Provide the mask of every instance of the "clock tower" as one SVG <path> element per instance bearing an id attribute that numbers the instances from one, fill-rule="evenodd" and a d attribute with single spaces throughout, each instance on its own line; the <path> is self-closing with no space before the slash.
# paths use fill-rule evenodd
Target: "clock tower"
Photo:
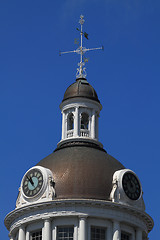
<path id="1" fill-rule="evenodd" d="M 141 182 L 136 174 L 132 170 L 127 168 L 116 159 L 107 153 L 102 144 L 99 140 L 98 131 L 99 126 L 98 122 L 100 113 L 102 106 L 95 90 L 88 82 L 86 76 L 84 55 L 87 51 L 101 49 L 103 48 L 94 48 L 88 49 L 83 46 L 83 36 L 88 39 L 88 34 L 83 31 L 84 18 L 80 15 L 80 29 L 76 29 L 80 32 L 81 43 L 79 47 L 71 52 L 80 54 L 80 60 L 77 71 L 76 81 L 69 86 L 65 92 L 60 106 L 62 117 L 62 130 L 61 139 L 53 153 L 43 159 L 25 173 L 19 188 L 19 193 L 16 202 L 16 208 L 5 217 L 5 225 L 9 232 L 10 240 L 148 240 L 148 233 L 153 229 L 153 220 L 145 211 L 145 207 Z M 62 52 L 61 54 L 70 53 L 68 52 Z"/>

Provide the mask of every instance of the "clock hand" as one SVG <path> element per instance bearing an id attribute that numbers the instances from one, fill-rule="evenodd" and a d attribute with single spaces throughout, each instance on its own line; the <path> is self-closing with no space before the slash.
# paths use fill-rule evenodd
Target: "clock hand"
<path id="1" fill-rule="evenodd" d="M 28 179 L 32 186 L 34 186 L 34 183 L 31 177 L 28 177 L 26 174 L 27 179 Z"/>

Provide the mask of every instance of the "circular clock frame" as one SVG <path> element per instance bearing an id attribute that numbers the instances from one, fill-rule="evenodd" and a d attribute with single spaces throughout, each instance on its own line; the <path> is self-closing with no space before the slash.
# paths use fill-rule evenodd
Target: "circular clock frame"
<path id="1" fill-rule="evenodd" d="M 23 192 L 25 196 L 25 197 L 30 198 L 32 198 L 38 195 L 41 191 L 43 186 L 44 180 L 43 174 L 41 170 L 37 168 L 33 168 L 28 171 L 27 172 L 24 177 L 22 182 L 22 186 Z"/>
<path id="2" fill-rule="evenodd" d="M 122 186 L 125 193 L 127 197 L 131 200 L 137 200 L 141 197 L 142 189 L 141 191 L 141 186 L 140 182 L 138 178 L 133 172 L 129 171 L 128 171 L 124 173 L 122 179 Z"/>

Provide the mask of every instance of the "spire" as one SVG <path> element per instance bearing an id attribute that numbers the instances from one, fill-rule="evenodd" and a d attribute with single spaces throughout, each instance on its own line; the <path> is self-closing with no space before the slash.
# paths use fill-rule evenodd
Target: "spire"
<path id="1" fill-rule="evenodd" d="M 60 55 L 68 53 L 76 53 L 80 55 L 80 63 L 79 61 L 76 75 L 77 80 L 79 78 L 86 78 L 87 74 L 86 73 L 85 63 L 88 62 L 88 59 L 84 57 L 84 54 L 89 51 L 93 50 L 97 50 L 101 49 L 102 50 L 104 49 L 102 45 L 102 47 L 94 48 L 89 48 L 83 47 L 83 35 L 88 41 L 88 35 L 87 33 L 83 31 L 83 25 L 85 21 L 84 18 L 83 14 L 82 16 L 81 14 L 79 22 L 80 24 L 80 30 L 78 27 L 77 29 L 80 33 L 80 46 L 75 50 L 63 52 L 60 51 L 59 53 Z M 77 45 L 78 43 L 77 38 L 75 42 Z"/>

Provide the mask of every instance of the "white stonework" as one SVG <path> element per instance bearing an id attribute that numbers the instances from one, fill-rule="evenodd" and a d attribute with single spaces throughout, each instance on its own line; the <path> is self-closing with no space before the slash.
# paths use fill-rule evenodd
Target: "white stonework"
<path id="1" fill-rule="evenodd" d="M 58 145 L 60 145 L 65 142 L 65 140 L 77 139 L 79 140 L 88 139 L 101 145 L 98 141 L 98 120 L 100 111 L 102 108 L 101 104 L 97 102 L 90 99 L 84 98 L 71 98 L 61 103 L 60 107 L 62 114 L 62 136 L 61 140 Z M 88 125 L 87 129 L 83 129 L 81 128 L 81 124 L 82 114 L 85 113 L 88 115 Z M 70 114 L 73 114 L 73 128 L 69 129 L 68 128 L 69 122 L 69 118 Z"/>
<path id="2" fill-rule="evenodd" d="M 19 189 L 19 192 L 16 203 L 16 208 L 18 208 L 22 207 L 27 204 L 27 205 L 30 204 L 37 202 L 39 202 L 50 201 L 54 199 L 55 195 L 55 190 L 52 185 L 52 182 L 54 182 L 54 180 L 52 172 L 48 169 L 43 167 L 37 166 L 30 168 L 26 173 L 23 178 L 21 182 L 21 185 Z M 35 196 L 33 197 L 29 197 L 25 196 L 25 195 L 23 191 L 23 182 L 24 178 L 29 171 L 33 169 L 38 169 L 42 172 L 43 176 L 43 183 L 41 191 Z"/>
<path id="3" fill-rule="evenodd" d="M 131 170 L 129 169 L 125 169 L 117 171 L 116 171 L 113 176 L 112 186 L 112 190 L 110 195 L 110 199 L 114 202 L 120 203 L 124 205 L 132 206 L 139 209 L 143 211 L 145 210 L 145 206 L 142 195 L 142 186 L 141 188 L 141 192 L 140 197 L 135 201 L 134 199 L 134 201 L 128 198 L 125 193 L 122 184 L 122 179 L 124 174 L 128 172 L 132 172 L 135 176 L 136 174 Z M 141 187 L 140 180 L 139 182 L 139 183 Z M 136 176 L 137 178 L 138 180 L 138 177 Z"/>
<path id="4" fill-rule="evenodd" d="M 153 226 L 153 222 L 150 216 L 143 212 L 135 208 L 116 203 L 106 201 L 86 200 L 53 200 L 53 201 L 28 205 L 24 207 L 16 209 L 12 212 L 8 214 L 5 220 L 5 224 L 10 232 L 10 236 L 15 240 L 14 237 L 19 231 L 19 235 L 23 237 L 23 239 L 28 240 L 29 233 L 35 231 L 33 230 L 42 229 L 42 236 L 42 240 L 46 240 L 46 235 L 48 240 L 56 240 L 56 228 L 59 226 L 74 226 L 75 231 L 74 236 L 74 240 L 78 240 L 82 239 L 90 240 L 90 226 L 98 226 L 105 227 L 107 232 L 108 240 L 115 239 L 113 240 L 118 240 L 120 235 L 121 230 L 127 232 L 131 234 L 132 238 L 131 240 L 144 240 L 147 236 L 148 231 L 150 231 Z M 25 233 L 25 239 L 24 236 L 24 231 Z M 136 239 L 135 238 L 135 232 L 136 234 Z"/>

